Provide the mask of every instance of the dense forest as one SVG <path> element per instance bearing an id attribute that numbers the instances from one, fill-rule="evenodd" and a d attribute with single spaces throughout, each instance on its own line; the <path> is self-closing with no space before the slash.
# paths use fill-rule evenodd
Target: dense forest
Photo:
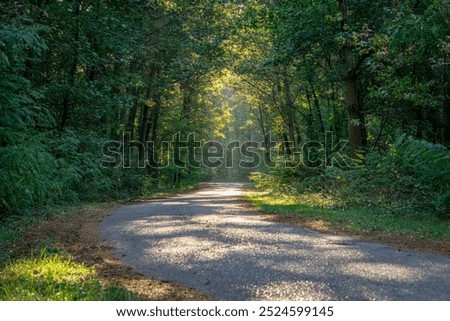
<path id="1" fill-rule="evenodd" d="M 319 206 L 344 208 L 373 207 L 382 215 L 420 216 L 448 219 L 450 211 L 450 18 L 450 2 L 446 0 L 360 0 L 268 0 L 262 1 L 164 0 L 5 0 L 0 3 L 0 218 L 26 214 L 31 208 L 76 202 L 121 199 L 149 194 L 156 189 L 187 185 L 204 180 L 253 180 L 258 188 L 285 195 L 310 195 Z M 218 150 L 218 145 L 229 146 L 225 150 L 236 162 L 221 161 L 217 156 L 211 162 L 185 161 L 203 156 L 197 146 Z M 243 155 L 232 152 L 243 142 L 251 142 Z M 247 162 L 251 155 L 260 162 Z M 182 146 L 180 160 L 176 154 Z M 174 142 L 167 149 L 165 142 Z"/>

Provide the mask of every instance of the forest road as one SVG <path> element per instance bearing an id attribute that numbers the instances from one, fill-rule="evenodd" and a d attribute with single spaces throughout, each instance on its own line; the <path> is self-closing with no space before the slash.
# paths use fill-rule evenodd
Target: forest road
<path id="1" fill-rule="evenodd" d="M 362 241 L 354 238 L 321 234 L 298 227 L 270 221 L 258 215 L 242 198 L 243 184 L 233 183 L 207 183 L 201 189 L 166 199 L 124 206 L 114 211 L 99 226 L 102 239 L 116 249 L 115 255 L 128 266 L 148 276 L 179 283 L 185 286 L 195 288 L 208 294 L 215 300 L 450 300 L 450 257 L 396 249 L 385 245 Z"/>

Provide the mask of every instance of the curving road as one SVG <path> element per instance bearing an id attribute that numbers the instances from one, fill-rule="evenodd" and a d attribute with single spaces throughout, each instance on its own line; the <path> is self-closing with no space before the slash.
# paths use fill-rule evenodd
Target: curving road
<path id="1" fill-rule="evenodd" d="M 244 206 L 241 195 L 244 188 L 243 184 L 221 183 L 209 183 L 200 190 L 170 198 L 139 204 L 123 206 L 111 214 L 100 226 L 100 234 L 104 240 L 115 247 L 117 257 L 130 267 L 146 275 L 165 280 L 175 281 L 186 286 L 196 288 L 219 300 L 450 300 L 450 257 L 399 250 L 385 245 L 370 243 L 351 238 L 327 235 L 266 220 L 252 212 L 248 206 Z"/>

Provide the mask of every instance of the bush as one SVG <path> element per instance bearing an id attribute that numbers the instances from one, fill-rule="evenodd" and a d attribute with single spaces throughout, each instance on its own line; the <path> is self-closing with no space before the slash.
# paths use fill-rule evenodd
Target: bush
<path id="1" fill-rule="evenodd" d="M 271 190 L 276 193 L 294 195 L 314 193 L 333 198 L 339 206 L 347 208 L 372 207 L 383 215 L 421 216 L 448 217 L 450 208 L 450 156 L 448 151 L 444 146 L 408 137 L 401 137 L 385 152 L 373 151 L 367 155 L 366 162 L 363 166 L 351 168 L 325 167 L 313 171 L 305 168 L 297 168 L 294 174 L 292 169 L 279 169 L 266 173 L 253 173 L 251 177 L 257 188 Z"/>
<path id="2" fill-rule="evenodd" d="M 67 130 L 62 133 L 54 131 L 44 135 L 28 137 L 20 144 L 11 144 L 0 148 L 0 209 L 3 216 L 14 214 L 17 215 L 26 214 L 29 208 L 51 204 L 59 204 L 81 200 L 100 200 L 133 197 L 144 193 L 144 182 L 148 177 L 144 170 L 116 168 L 104 168 L 100 167 L 101 159 L 101 139 L 92 134 L 83 135 Z"/>
<path id="3" fill-rule="evenodd" d="M 56 162 L 52 155 L 47 152 L 44 145 L 36 138 L 24 142 L 20 147 L 15 145 L 6 146 L 0 148 L 0 205 L 2 214 L 13 213 L 18 214 L 24 209 L 35 205 L 42 204 L 51 196 L 54 184 L 52 177 L 56 166 Z"/>

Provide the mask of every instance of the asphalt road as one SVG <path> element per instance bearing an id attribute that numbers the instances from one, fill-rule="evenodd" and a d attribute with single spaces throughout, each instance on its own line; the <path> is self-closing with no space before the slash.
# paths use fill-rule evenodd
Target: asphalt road
<path id="1" fill-rule="evenodd" d="M 248 206 L 244 206 L 241 195 L 244 185 L 228 183 L 206 184 L 203 189 L 171 198 L 139 204 L 123 206 L 111 214 L 100 226 L 100 233 L 103 240 L 115 247 L 117 257 L 127 265 L 146 275 L 192 287 L 209 294 L 216 300 L 450 300 L 450 258 L 443 256 L 396 249 L 385 245 L 365 242 L 354 238 L 332 236 L 270 221 L 255 215 Z"/>

